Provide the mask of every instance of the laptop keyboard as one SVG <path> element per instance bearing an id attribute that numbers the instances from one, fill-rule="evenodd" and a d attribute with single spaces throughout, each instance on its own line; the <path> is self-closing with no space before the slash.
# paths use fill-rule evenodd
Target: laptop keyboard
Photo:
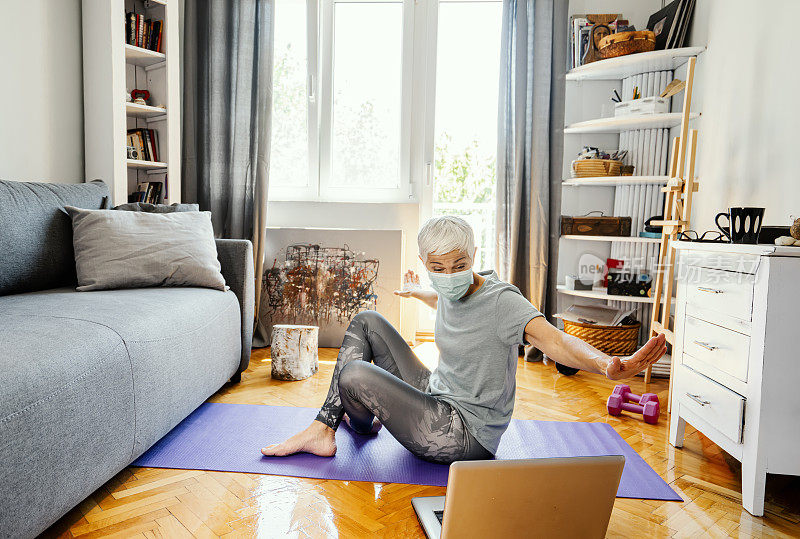
<path id="1" fill-rule="evenodd" d="M 441 525 L 443 521 L 443 511 L 434 511 L 434 513 L 438 520 Z"/>

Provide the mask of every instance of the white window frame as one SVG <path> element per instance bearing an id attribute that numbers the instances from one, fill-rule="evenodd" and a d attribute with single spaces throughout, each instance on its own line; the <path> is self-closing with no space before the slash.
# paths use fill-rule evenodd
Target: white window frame
<path id="1" fill-rule="evenodd" d="M 422 112 L 420 116 L 419 141 L 418 177 L 424 179 L 420 188 L 419 204 L 420 224 L 433 216 L 435 140 L 435 119 L 438 28 L 439 0 L 421 0 L 418 25 L 421 27 L 420 36 L 417 40 L 419 47 L 418 60 L 420 65 L 417 74 L 420 85 L 419 94 L 420 108 Z M 424 270 L 424 265 L 419 264 L 419 271 Z"/>
<path id="2" fill-rule="evenodd" d="M 427 85 L 425 73 L 419 73 L 419 51 L 424 55 L 427 48 L 427 34 L 418 30 L 425 28 L 425 12 L 430 5 L 437 6 L 435 0 L 401 0 L 403 36 L 401 68 L 402 72 L 399 183 L 397 187 L 338 187 L 330 184 L 332 131 L 333 77 L 334 5 L 338 3 L 363 3 L 398 2 L 398 0 L 307 0 L 307 101 L 309 164 L 307 187 L 285 186 L 270 186 L 269 200 L 289 201 L 419 203 L 418 182 L 412 180 L 414 170 L 421 168 L 412 164 L 414 153 L 411 140 L 423 138 L 424 115 L 413 114 L 415 110 L 424 110 L 424 98 L 420 99 L 420 91 L 424 94 Z M 423 101 L 423 109 L 414 107 Z"/>
<path id="3" fill-rule="evenodd" d="M 419 11 L 416 24 L 420 27 L 420 36 L 414 39 L 419 51 L 414 60 L 419 63 L 418 68 L 415 64 L 415 77 L 418 77 L 420 101 L 417 110 L 424 112 L 420 115 L 419 138 L 420 142 L 417 176 L 423 179 L 422 185 L 419 190 L 420 218 L 421 223 L 433 216 L 434 178 L 435 145 L 436 89 L 438 51 L 439 5 L 441 0 L 419 0 Z M 490 0 L 450 0 L 454 2 L 466 3 L 473 2 L 479 3 Z"/>
<path id="4" fill-rule="evenodd" d="M 319 68 L 318 41 L 319 15 L 318 0 L 306 0 L 306 50 L 307 60 L 306 83 L 307 125 L 308 135 L 308 168 L 306 172 L 307 182 L 306 186 L 287 186 L 269 185 L 269 200 L 291 201 L 312 200 L 318 200 L 319 168 L 319 117 L 318 78 L 317 73 Z M 277 143 L 273 138 L 271 144 Z"/>

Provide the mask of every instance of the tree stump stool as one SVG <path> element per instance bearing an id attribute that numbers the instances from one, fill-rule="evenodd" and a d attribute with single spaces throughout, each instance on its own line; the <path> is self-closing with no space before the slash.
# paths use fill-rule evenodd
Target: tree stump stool
<path id="1" fill-rule="evenodd" d="M 318 327 L 312 326 L 282 324 L 273 326 L 271 337 L 271 374 L 272 378 L 283 380 L 304 380 L 318 371 Z"/>

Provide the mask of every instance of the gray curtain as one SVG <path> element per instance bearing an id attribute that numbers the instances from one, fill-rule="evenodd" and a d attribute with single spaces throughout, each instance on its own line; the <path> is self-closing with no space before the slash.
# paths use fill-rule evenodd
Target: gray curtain
<path id="1" fill-rule="evenodd" d="M 256 311 L 260 301 L 268 183 L 272 92 L 274 0 L 187 0 L 184 5 L 183 28 L 183 119 L 182 142 L 182 196 L 184 202 L 197 202 L 202 210 L 211 210 L 215 233 L 218 237 L 250 239 L 253 243 L 256 281 Z"/>
<path id="2" fill-rule="evenodd" d="M 564 87 L 567 43 L 567 0 L 504 0 L 498 123 L 497 206 L 497 266 L 500 276 L 518 287 L 531 302 L 551 319 L 556 307 L 556 270 L 560 215 L 563 148 Z"/>

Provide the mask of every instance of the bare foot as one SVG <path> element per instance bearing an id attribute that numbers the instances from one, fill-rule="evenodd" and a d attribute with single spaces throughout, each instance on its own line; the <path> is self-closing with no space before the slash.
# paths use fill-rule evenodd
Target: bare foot
<path id="1" fill-rule="evenodd" d="M 333 456 L 336 452 L 335 431 L 326 425 L 318 421 L 314 420 L 307 428 L 284 441 L 278 444 L 272 444 L 261 449 L 262 454 L 266 456 L 285 456 L 300 452 L 305 452 L 314 454 L 320 456 Z"/>
<path id="2" fill-rule="evenodd" d="M 378 432 L 382 427 L 381 422 L 375 416 L 373 419 L 372 426 L 369 432 L 364 434 L 374 434 Z M 343 419 L 348 426 L 353 430 L 357 432 L 353 427 L 350 421 L 348 414 L 344 413 Z"/>

